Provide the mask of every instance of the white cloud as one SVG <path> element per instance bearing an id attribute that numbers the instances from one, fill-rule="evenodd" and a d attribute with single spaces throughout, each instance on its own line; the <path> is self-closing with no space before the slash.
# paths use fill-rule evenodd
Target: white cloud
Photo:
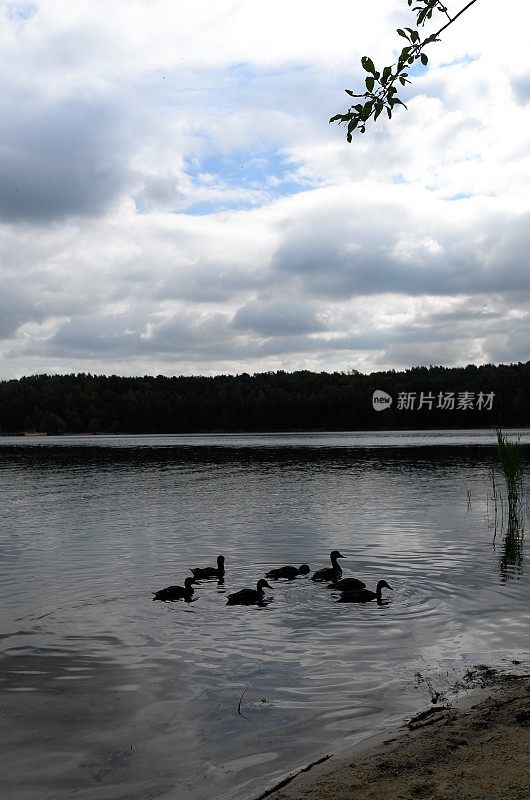
<path id="1" fill-rule="evenodd" d="M 347 145 L 343 129 L 327 125 L 327 117 L 348 105 L 342 89 L 360 84 L 359 56 L 368 52 L 383 64 L 392 60 L 396 26 L 408 23 L 405 3 L 362 5 L 333 0 L 324 9 L 317 5 L 203 0 L 192 5 L 143 0 L 2 2 L 0 37 L 5 66 L 0 81 L 3 124 L 0 134 L 0 377 L 39 371 L 206 372 L 285 368 L 369 368 L 525 358 L 530 350 L 530 201 L 530 104 L 527 97 L 529 45 L 523 24 L 510 27 L 510 37 L 498 37 L 498 13 L 492 4 L 478 3 L 432 49 L 429 69 L 416 79 L 405 110 Z M 515 19 L 526 10 L 519 0 L 511 8 Z"/>

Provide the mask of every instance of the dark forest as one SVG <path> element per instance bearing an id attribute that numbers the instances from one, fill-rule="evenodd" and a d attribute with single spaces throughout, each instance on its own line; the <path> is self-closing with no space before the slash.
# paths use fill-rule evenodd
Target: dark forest
<path id="1" fill-rule="evenodd" d="M 529 425 L 530 419 L 530 362 L 508 365 L 468 366 L 464 368 L 418 367 L 403 371 L 378 372 L 367 375 L 356 373 L 271 372 L 209 377 L 136 377 L 100 376 L 82 373 L 66 375 L 39 375 L 0 382 L 0 433 L 7 434 L 28 432 L 61 433 L 157 433 L 343 430 L 461 428 Z M 382 411 L 373 410 L 372 395 L 377 389 L 393 397 L 391 406 Z"/>

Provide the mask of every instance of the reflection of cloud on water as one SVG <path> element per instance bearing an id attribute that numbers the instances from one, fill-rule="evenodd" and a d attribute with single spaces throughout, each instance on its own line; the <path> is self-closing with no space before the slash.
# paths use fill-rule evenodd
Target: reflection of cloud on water
<path id="1" fill-rule="evenodd" d="M 23 788 L 25 798 L 39 800 L 44 794 L 62 798 L 80 792 L 83 796 L 100 797 L 101 785 L 115 796 L 131 793 L 151 794 L 175 789 L 175 785 L 201 770 L 200 747 L 195 737 L 194 725 L 188 725 L 184 711 L 170 691 L 179 665 L 169 661 L 163 666 L 158 664 L 157 681 L 150 680 L 146 670 L 132 669 L 113 658 L 92 655 L 90 637 L 72 637 L 77 643 L 66 642 L 61 646 L 43 648 L 15 647 L 0 660 L 0 694 L 3 713 L 9 724 L 9 737 L 2 741 L 4 785 L 8 791 Z M 180 774 L 174 762 L 186 764 L 186 774 Z M 187 736 L 181 737 L 175 734 L 185 727 Z M 78 650 L 68 649 L 69 643 Z"/>

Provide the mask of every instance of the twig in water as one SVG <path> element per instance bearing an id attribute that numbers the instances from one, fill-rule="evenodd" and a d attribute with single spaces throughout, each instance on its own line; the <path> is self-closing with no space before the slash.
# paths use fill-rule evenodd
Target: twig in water
<path id="1" fill-rule="evenodd" d="M 249 687 L 248 688 L 248 684 L 243 691 L 239 700 L 238 706 L 237 709 L 237 713 L 246 720 L 250 719 L 243 714 L 242 715 L 241 709 L 241 705 L 243 698 Z"/>
<path id="2" fill-rule="evenodd" d="M 310 763 L 295 773 L 290 775 L 271 788 L 267 790 L 257 798 L 254 800 L 263 800 L 287 785 L 302 773 L 307 772 L 315 766 L 320 764 L 326 761 L 332 757 L 332 753 Z"/>
<path id="3" fill-rule="evenodd" d="M 444 712 L 451 712 L 451 707 L 443 705 L 445 706 L 431 707 L 426 710 L 421 712 L 416 715 L 405 724 L 411 730 L 437 722 L 443 719 L 448 715 Z"/>

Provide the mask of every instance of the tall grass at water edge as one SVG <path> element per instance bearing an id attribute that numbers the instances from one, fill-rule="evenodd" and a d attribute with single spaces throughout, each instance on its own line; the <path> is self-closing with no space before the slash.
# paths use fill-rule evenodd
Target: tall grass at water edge
<path id="1" fill-rule="evenodd" d="M 508 504 L 508 514 L 510 519 L 517 517 L 519 499 L 523 487 L 524 471 L 524 462 L 522 450 L 519 440 L 515 441 L 510 441 L 503 433 L 501 429 L 496 429 L 497 441 L 497 453 L 500 465 L 500 469 L 505 480 Z"/>

